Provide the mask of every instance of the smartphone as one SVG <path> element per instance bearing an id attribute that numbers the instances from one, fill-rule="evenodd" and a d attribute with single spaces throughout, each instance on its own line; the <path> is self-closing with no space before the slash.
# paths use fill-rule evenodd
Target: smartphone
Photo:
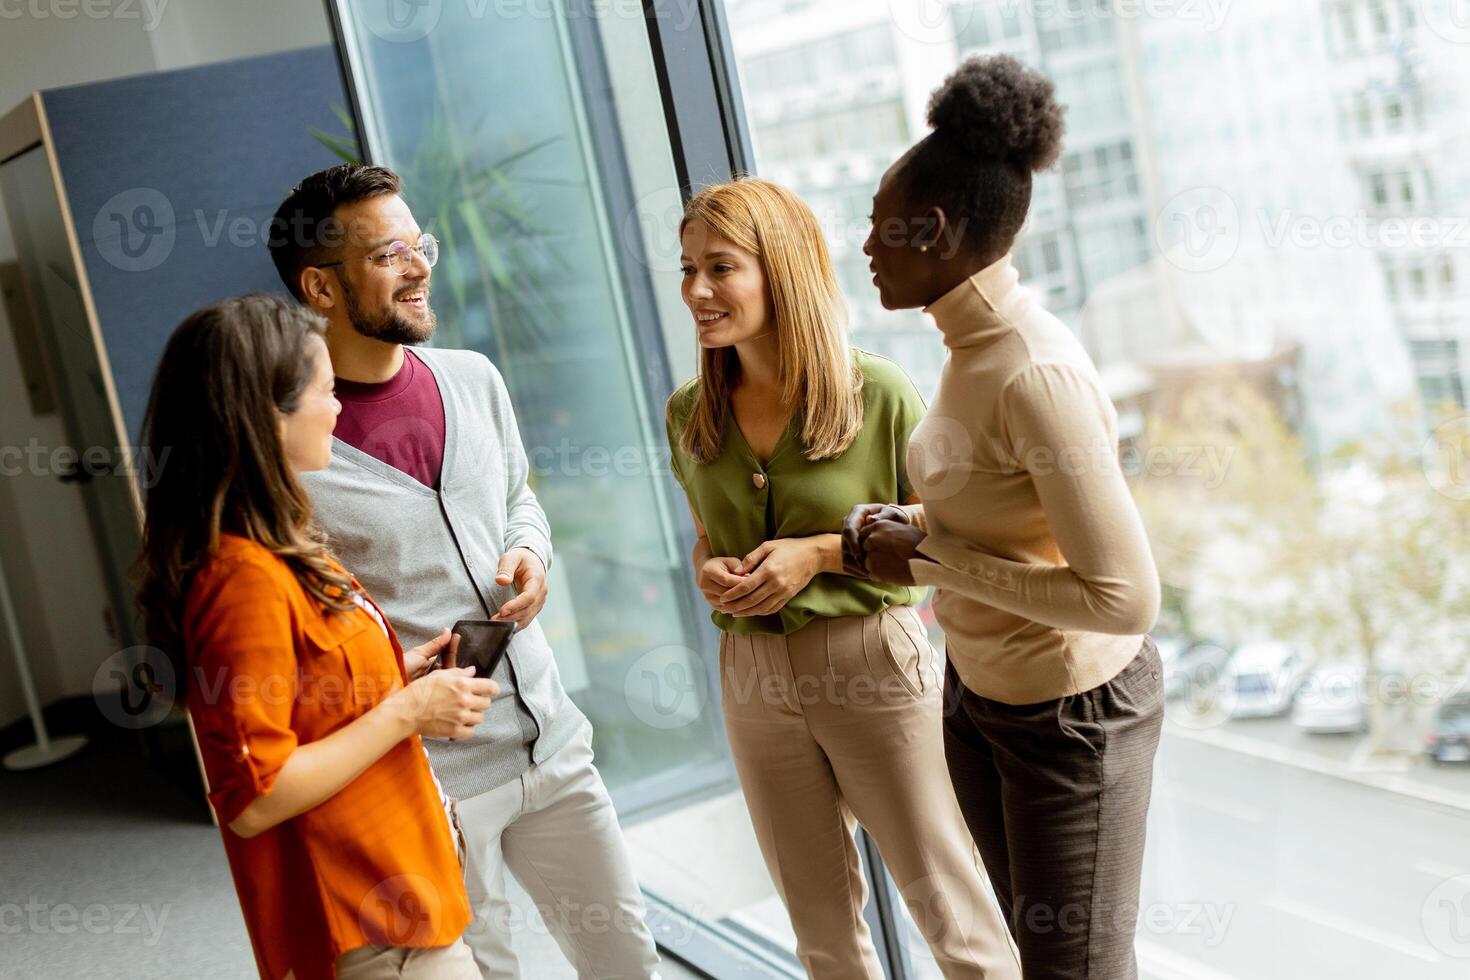
<path id="1" fill-rule="evenodd" d="M 461 620 L 453 626 L 452 633 L 460 637 L 455 662 L 459 666 L 475 666 L 475 677 L 490 678 L 506 654 L 516 626 L 512 622 L 481 620 Z"/>

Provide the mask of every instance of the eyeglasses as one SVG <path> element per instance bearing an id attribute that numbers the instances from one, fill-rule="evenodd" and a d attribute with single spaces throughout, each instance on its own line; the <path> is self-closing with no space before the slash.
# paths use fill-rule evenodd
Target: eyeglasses
<path id="1" fill-rule="evenodd" d="M 390 269 L 398 276 L 406 275 L 412 264 L 412 254 L 416 251 L 430 268 L 436 266 L 439 256 L 439 243 L 435 237 L 426 233 L 421 236 L 416 245 L 410 246 L 401 241 L 395 241 L 384 247 L 382 251 L 368 257 L 368 262 L 377 267 Z M 317 263 L 317 267 L 326 267 L 344 264 L 344 260 L 325 263 Z"/>

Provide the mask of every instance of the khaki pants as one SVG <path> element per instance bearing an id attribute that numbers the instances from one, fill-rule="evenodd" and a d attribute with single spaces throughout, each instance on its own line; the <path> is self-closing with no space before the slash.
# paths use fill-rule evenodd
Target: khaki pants
<path id="1" fill-rule="evenodd" d="M 524 888 L 576 975 L 585 980 L 657 980 L 659 957 L 614 808 L 594 762 L 591 725 L 584 725 L 579 734 L 546 760 L 510 782 L 484 794 L 456 801 L 456 814 L 464 845 L 465 882 L 475 919 L 463 935 L 485 980 L 516 980 L 523 976 L 510 939 L 516 930 L 539 928 L 535 921 L 525 921 L 507 899 L 505 874 L 508 870 Z"/>
<path id="2" fill-rule="evenodd" d="M 988 896 L 977 853 L 956 802 L 943 754 L 941 669 L 915 610 L 896 607 L 872 616 L 819 619 L 788 637 L 723 635 L 720 653 L 722 699 L 729 742 L 763 857 L 796 931 L 798 956 L 812 979 L 881 980 L 884 975 L 862 912 L 868 897 L 853 833 L 857 821 L 872 835 L 887 867 L 945 977 L 1020 980 L 1017 955 L 995 902 Z"/>
<path id="3" fill-rule="evenodd" d="M 371 946 L 357 948 L 342 954 L 336 959 L 335 974 L 338 980 L 480 980 L 480 975 L 469 949 L 462 939 L 444 947 L 411 948 L 407 947 Z"/>

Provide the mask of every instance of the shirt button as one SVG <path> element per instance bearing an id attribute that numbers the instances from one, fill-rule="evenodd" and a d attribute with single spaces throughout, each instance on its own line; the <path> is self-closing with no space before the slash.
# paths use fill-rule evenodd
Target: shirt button
<path id="1" fill-rule="evenodd" d="M 757 489 L 764 489 L 767 485 L 767 478 L 763 473 L 757 472 L 752 474 L 752 482 Z"/>

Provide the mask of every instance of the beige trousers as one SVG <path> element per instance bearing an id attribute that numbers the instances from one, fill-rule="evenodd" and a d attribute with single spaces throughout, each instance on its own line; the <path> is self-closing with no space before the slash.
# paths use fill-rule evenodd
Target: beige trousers
<path id="1" fill-rule="evenodd" d="M 646 921 L 646 910 L 610 796 L 594 763 L 591 725 L 585 723 L 577 735 L 549 758 L 508 783 L 479 795 L 457 801 L 456 812 L 465 847 L 465 881 L 475 919 L 463 935 L 485 980 L 538 980 L 522 972 L 512 945 L 512 932 L 547 928 L 581 980 L 658 980 L 658 951 Z M 534 903 L 537 914 L 529 919 L 507 899 L 506 871 L 514 875 Z"/>
<path id="2" fill-rule="evenodd" d="M 415 948 L 383 946 L 360 947 L 341 954 L 336 960 L 335 973 L 337 980 L 479 980 L 480 974 L 469 948 L 461 938 L 446 947 Z"/>
<path id="3" fill-rule="evenodd" d="M 863 915 L 868 895 L 853 831 L 858 821 L 868 831 L 945 977 L 1021 980 L 1016 949 L 985 883 L 976 849 L 960 813 L 947 770 L 943 743 L 941 666 L 915 609 L 895 607 L 873 616 L 818 619 L 788 637 L 723 635 L 720 650 L 722 701 L 731 749 L 764 860 L 793 923 L 799 958 L 813 980 L 881 980 L 884 975 Z"/>

